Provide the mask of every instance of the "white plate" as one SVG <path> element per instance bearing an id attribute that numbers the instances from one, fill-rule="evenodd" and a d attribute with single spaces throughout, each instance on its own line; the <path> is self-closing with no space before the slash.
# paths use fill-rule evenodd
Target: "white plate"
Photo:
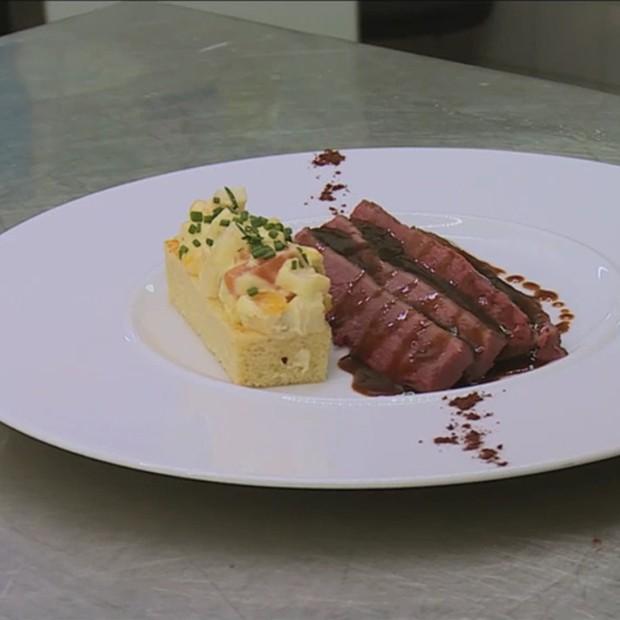
<path id="1" fill-rule="evenodd" d="M 619 212 L 620 168 L 576 159 L 492 151 L 452 149 L 362 149 L 347 151 L 340 178 L 351 190 L 340 194 L 351 207 L 362 197 L 373 199 L 408 222 L 430 227 L 491 262 L 557 291 L 576 317 L 565 340 L 570 356 L 544 368 L 484 386 L 491 395 L 477 410 L 495 414 L 479 423 L 489 430 L 487 445 L 503 444 L 508 466 L 497 467 L 454 445 L 437 446 L 432 438 L 444 435 L 453 413 L 440 393 L 374 399 L 360 396 L 350 389 L 350 377 L 334 366 L 325 384 L 262 390 L 234 386 L 166 301 L 161 241 L 175 232 L 191 201 L 223 185 L 246 185 L 253 212 L 277 216 L 292 223 L 325 221 L 330 204 L 311 199 L 333 175 L 334 167 L 312 168 L 310 153 L 247 160 L 187 170 L 135 182 L 76 200 L 11 229 L 0 237 L 0 420 L 26 434 L 80 454 L 139 469 L 192 478 L 269 486 L 356 488 L 433 485 L 475 481 L 534 473 L 620 455 L 620 429 L 616 402 L 620 348 Z"/>

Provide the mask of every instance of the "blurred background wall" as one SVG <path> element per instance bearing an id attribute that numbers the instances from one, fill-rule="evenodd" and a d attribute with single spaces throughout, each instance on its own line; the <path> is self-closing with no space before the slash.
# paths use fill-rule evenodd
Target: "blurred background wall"
<path id="1" fill-rule="evenodd" d="M 307 32 L 334 36 L 350 40 L 356 40 L 358 35 L 357 20 L 357 3 L 353 0 L 329 0 L 325 1 L 307 0 L 284 1 L 280 0 L 235 0 L 221 1 L 195 0 L 193 1 L 171 1 L 165 3 L 193 8 Z M 53 21 L 113 4 L 111 1 L 75 1 L 48 0 L 45 2 L 48 21 Z"/>
<path id="2" fill-rule="evenodd" d="M 620 0 L 599 1 L 533 0 L 434 0 L 358 0 L 262 1 L 256 0 L 204 1 L 167 2 L 312 33 L 323 34 L 447 59 L 567 82 L 620 93 Z M 41 6 L 41 20 L 54 21 L 114 4 L 110 1 L 20 0 L 16 2 L 0 0 L 5 12 L 22 13 L 22 27 L 33 26 L 32 7 Z M 24 16 L 29 4 L 31 16 Z"/>

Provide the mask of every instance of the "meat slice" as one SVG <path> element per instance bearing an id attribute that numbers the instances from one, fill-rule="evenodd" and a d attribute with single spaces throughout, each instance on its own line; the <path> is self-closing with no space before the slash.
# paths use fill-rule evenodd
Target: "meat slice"
<path id="1" fill-rule="evenodd" d="M 351 352 L 374 370 L 401 384 L 419 392 L 425 392 L 451 388 L 473 362 L 473 352 L 466 343 L 443 329 L 423 315 L 383 289 L 363 270 L 319 240 L 310 229 L 305 228 L 296 235 L 296 242 L 317 248 L 323 255 L 326 273 L 330 277 L 333 306 L 328 317 L 332 326 L 335 343 L 351 347 Z"/>
<path id="2" fill-rule="evenodd" d="M 319 239 L 367 271 L 379 285 L 429 318 L 437 324 L 465 341 L 474 350 L 474 362 L 465 373 L 465 379 L 472 381 L 480 379 L 489 371 L 498 355 L 506 343 L 506 338 L 497 330 L 483 322 L 470 312 L 460 306 L 443 292 L 435 287 L 418 273 L 412 273 L 398 268 L 381 259 L 366 241 L 353 223 L 341 215 L 337 215 L 319 229 L 312 231 Z"/>
<path id="3" fill-rule="evenodd" d="M 369 201 L 361 201 L 351 214 L 351 219 L 369 241 L 385 245 L 391 245 L 394 251 L 399 251 L 434 278 L 439 278 L 453 287 L 460 296 L 477 305 L 478 310 L 497 323 L 507 337 L 507 343 L 501 355 L 502 358 L 516 357 L 528 355 L 535 348 L 535 336 L 533 328 L 528 317 L 506 293 L 499 289 L 484 275 L 477 270 L 466 257 L 450 244 L 441 242 L 437 237 L 424 231 L 404 225 L 378 205 Z"/>
<path id="4" fill-rule="evenodd" d="M 468 259 L 477 270 L 488 278 L 497 288 L 505 293 L 528 317 L 535 332 L 535 350 L 533 354 L 536 361 L 543 364 L 562 358 L 568 354 L 561 344 L 561 334 L 557 326 L 553 324 L 550 317 L 544 310 L 539 300 L 516 289 L 499 277 L 489 264 L 469 254 L 457 246 L 452 245 L 455 249 Z M 437 236 L 445 244 L 450 242 Z"/>

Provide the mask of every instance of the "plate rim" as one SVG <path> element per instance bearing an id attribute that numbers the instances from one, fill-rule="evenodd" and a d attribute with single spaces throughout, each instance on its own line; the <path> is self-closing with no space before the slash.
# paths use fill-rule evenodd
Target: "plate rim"
<path id="1" fill-rule="evenodd" d="M 57 437 L 40 435 L 36 430 L 27 430 L 16 423 L 3 422 L 6 416 L 2 415 L 2 423 L 20 433 L 37 441 L 77 455 L 120 467 L 157 474 L 196 480 L 238 485 L 276 488 L 352 490 L 448 486 L 498 480 L 533 475 L 575 467 L 620 456 L 620 444 L 616 448 L 571 458 L 544 460 L 531 464 L 512 466 L 508 468 L 494 468 L 484 472 L 474 471 L 459 475 L 449 474 L 426 476 L 420 480 L 407 477 L 326 479 L 292 478 L 244 475 L 240 477 L 211 473 L 199 474 L 173 467 L 162 467 L 146 463 L 137 463 L 92 449 L 81 449 Z M 50 207 L 38 214 L 4 231 L 0 236 L 0 244 L 4 242 L 7 235 L 12 236 L 36 219 L 58 216 L 56 211 L 76 208 L 76 204 L 85 198 L 126 188 L 131 185 L 147 182 L 151 179 L 170 176 L 183 172 L 260 160 L 314 155 L 319 151 L 296 151 L 263 155 L 233 160 L 218 161 L 141 177 L 100 189 L 95 192 L 74 198 L 64 203 Z M 598 167 L 603 166 L 620 170 L 620 165 L 572 155 L 489 148 L 415 146 L 377 147 L 349 147 L 341 146 L 340 151 L 418 151 L 481 152 L 521 157 L 550 158 L 581 162 Z M 616 261 L 587 244 L 569 236 L 560 234 L 563 238 L 579 244 L 603 257 L 618 270 Z M 511 220 L 471 214 L 470 217 L 506 222 Z M 512 220 L 512 223 L 524 226 L 522 222 Z M 548 233 L 546 228 L 531 226 Z"/>

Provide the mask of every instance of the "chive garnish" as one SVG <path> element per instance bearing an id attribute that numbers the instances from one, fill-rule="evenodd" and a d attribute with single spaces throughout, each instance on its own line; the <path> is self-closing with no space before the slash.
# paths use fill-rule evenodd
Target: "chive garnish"
<path id="1" fill-rule="evenodd" d="M 228 219 L 222 219 L 221 221 L 220 219 L 219 225 L 223 227 L 228 227 L 230 224 L 230 220 Z"/>
<path id="2" fill-rule="evenodd" d="M 214 204 L 219 204 L 220 202 L 220 198 L 218 196 L 214 196 L 212 200 Z"/>
<path id="3" fill-rule="evenodd" d="M 213 210 L 212 215 L 213 218 L 217 217 L 223 210 L 223 207 L 219 206 L 220 207 L 217 207 Z"/>
<path id="4" fill-rule="evenodd" d="M 239 205 L 234 194 L 228 187 L 224 187 L 224 188 L 230 199 L 234 210 L 238 210 L 239 209 Z"/>
<path id="5" fill-rule="evenodd" d="M 304 259 L 305 263 L 309 265 L 310 264 L 308 259 L 305 253 L 301 248 L 302 247 L 298 247 L 298 250 L 303 259 Z"/>
<path id="6" fill-rule="evenodd" d="M 214 243 L 214 240 L 210 238 L 206 238 L 205 243 L 206 241 L 207 246 L 212 247 Z"/>
<path id="7" fill-rule="evenodd" d="M 251 286 L 253 287 L 249 287 L 246 292 L 250 296 L 254 296 L 259 292 L 257 287 L 255 286 Z"/>
<path id="8" fill-rule="evenodd" d="M 203 213 L 199 211 L 191 211 L 190 214 L 190 220 L 194 222 L 201 222 L 203 219 Z"/>
<path id="9" fill-rule="evenodd" d="M 284 243 L 278 240 L 277 239 L 274 243 L 274 247 L 276 251 L 280 251 L 285 249 L 285 247 L 286 247 Z"/>
<path id="10" fill-rule="evenodd" d="M 257 259 L 264 258 L 271 258 L 275 256 L 275 251 L 271 247 L 260 245 L 261 246 L 256 246 L 251 249 L 252 256 Z"/>
<path id="11" fill-rule="evenodd" d="M 271 231 L 270 229 L 268 234 L 270 238 L 275 239 L 278 237 L 278 231 L 272 229 Z"/>
<path id="12" fill-rule="evenodd" d="M 181 245 L 178 251 L 179 260 L 180 259 L 189 251 L 189 248 L 187 246 L 183 245 Z"/>
<path id="13" fill-rule="evenodd" d="M 285 235 L 290 236 L 292 235 L 292 228 L 288 227 L 287 226 L 284 230 Z"/>
<path id="14" fill-rule="evenodd" d="M 201 242 L 197 239 L 194 239 L 192 242 L 192 243 L 195 247 L 199 247 L 201 246 Z"/>
<path id="15" fill-rule="evenodd" d="M 191 224 L 188 229 L 188 231 L 190 234 L 194 234 L 197 232 L 196 227 L 194 224 Z"/>
<path id="16" fill-rule="evenodd" d="M 204 218 L 204 222 L 208 224 L 209 224 L 212 222 L 213 218 L 213 216 L 211 215 L 205 215 Z"/>
<path id="17" fill-rule="evenodd" d="M 296 270 L 298 267 L 298 263 L 297 259 L 295 259 L 292 261 L 291 268 L 292 270 Z"/>

